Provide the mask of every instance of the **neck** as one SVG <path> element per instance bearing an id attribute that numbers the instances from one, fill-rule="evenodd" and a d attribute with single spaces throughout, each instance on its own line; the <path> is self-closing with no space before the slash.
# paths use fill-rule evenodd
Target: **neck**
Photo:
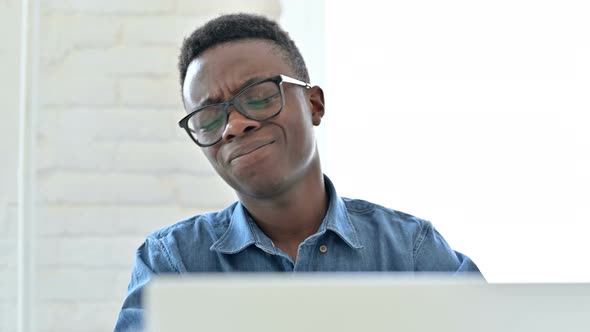
<path id="1" fill-rule="evenodd" d="M 296 254 L 296 247 L 308 237 L 316 232 L 324 219 L 328 206 L 328 200 L 320 165 L 318 159 L 308 173 L 290 188 L 281 194 L 269 199 L 260 199 L 240 196 L 240 201 L 246 208 L 264 233 L 271 238 L 275 245 L 284 250 Z"/>

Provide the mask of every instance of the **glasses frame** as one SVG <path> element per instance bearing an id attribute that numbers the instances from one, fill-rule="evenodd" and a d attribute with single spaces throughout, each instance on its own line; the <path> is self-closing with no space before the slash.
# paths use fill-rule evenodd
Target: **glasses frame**
<path id="1" fill-rule="evenodd" d="M 248 119 L 261 122 L 266 121 L 276 116 L 281 113 L 284 107 L 284 98 L 283 83 L 288 83 L 304 87 L 308 89 L 312 88 L 311 84 L 282 74 L 251 83 L 239 91 L 230 99 L 226 101 L 218 103 L 210 104 L 196 108 L 190 112 L 178 122 L 179 127 L 185 130 L 193 142 L 194 142 L 201 147 L 208 147 L 216 144 L 223 139 L 223 133 L 215 142 L 208 144 L 199 143 L 196 137 L 191 132 L 191 130 L 188 125 L 190 118 L 206 108 L 214 106 L 222 106 L 222 108 L 225 113 L 226 119 L 225 118 L 224 132 L 229 122 L 229 114 L 228 110 L 230 106 L 234 105 L 234 109 L 239 113 Z M 278 86 L 281 99 L 281 105 L 279 110 L 273 115 L 263 119 L 255 119 L 242 112 L 239 108 L 235 106 L 234 101 L 245 91 L 250 88 L 259 84 L 265 83 L 268 82 L 273 82 Z"/>

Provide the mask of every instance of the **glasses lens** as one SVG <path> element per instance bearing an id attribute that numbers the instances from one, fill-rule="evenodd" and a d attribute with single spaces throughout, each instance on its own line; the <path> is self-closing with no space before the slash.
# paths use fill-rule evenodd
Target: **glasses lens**
<path id="1" fill-rule="evenodd" d="M 225 126 L 226 116 L 222 106 L 211 106 L 203 109 L 194 114 L 189 120 L 188 123 L 189 131 L 200 144 L 206 145 L 215 143 L 222 135 Z"/>
<path id="2" fill-rule="evenodd" d="M 264 120 L 273 116 L 280 112 L 282 105 L 282 96 L 278 85 L 274 82 L 264 82 L 253 86 L 241 92 L 236 98 L 234 104 L 242 112 L 250 118 L 257 120 Z"/>

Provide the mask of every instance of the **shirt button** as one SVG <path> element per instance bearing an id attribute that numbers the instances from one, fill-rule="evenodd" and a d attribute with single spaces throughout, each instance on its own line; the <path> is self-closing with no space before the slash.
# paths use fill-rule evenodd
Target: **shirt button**
<path id="1" fill-rule="evenodd" d="M 328 249 L 329 248 L 325 245 L 321 245 L 319 249 L 321 251 L 319 252 L 326 253 Z"/>

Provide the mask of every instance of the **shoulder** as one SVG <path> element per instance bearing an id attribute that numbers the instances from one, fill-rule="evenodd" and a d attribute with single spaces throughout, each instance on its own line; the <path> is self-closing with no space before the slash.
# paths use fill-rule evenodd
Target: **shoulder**
<path id="1" fill-rule="evenodd" d="M 412 215 L 369 202 L 361 200 L 343 198 L 349 217 L 367 246 L 371 246 L 379 250 L 383 248 L 391 255 L 398 253 L 397 260 L 406 257 L 411 257 L 410 269 L 416 271 L 466 271 L 479 272 L 478 268 L 467 256 L 454 251 L 429 221 L 416 217 Z"/>
<path id="2" fill-rule="evenodd" d="M 343 198 L 342 199 L 349 214 L 356 217 L 365 217 L 367 222 L 373 222 L 389 224 L 404 227 L 409 227 L 421 229 L 431 227 L 431 223 L 428 221 L 400 211 L 367 201 L 359 199 Z"/>
<path id="3" fill-rule="evenodd" d="M 143 244 L 139 247 L 137 255 L 153 272 L 179 272 L 196 271 L 197 267 L 193 266 L 195 262 L 200 262 L 199 268 L 207 268 L 210 264 L 206 260 L 209 249 L 228 229 L 232 214 L 237 203 L 234 203 L 225 209 L 217 212 L 199 214 L 158 230 L 148 235 Z"/>
<path id="4" fill-rule="evenodd" d="M 428 221 L 410 214 L 367 201 L 358 199 L 342 198 L 345 205 L 350 220 L 361 237 L 375 238 L 379 238 L 383 241 L 394 243 L 396 245 L 405 246 L 408 250 L 416 248 L 423 241 L 425 237 L 432 229 L 432 224 Z"/>

